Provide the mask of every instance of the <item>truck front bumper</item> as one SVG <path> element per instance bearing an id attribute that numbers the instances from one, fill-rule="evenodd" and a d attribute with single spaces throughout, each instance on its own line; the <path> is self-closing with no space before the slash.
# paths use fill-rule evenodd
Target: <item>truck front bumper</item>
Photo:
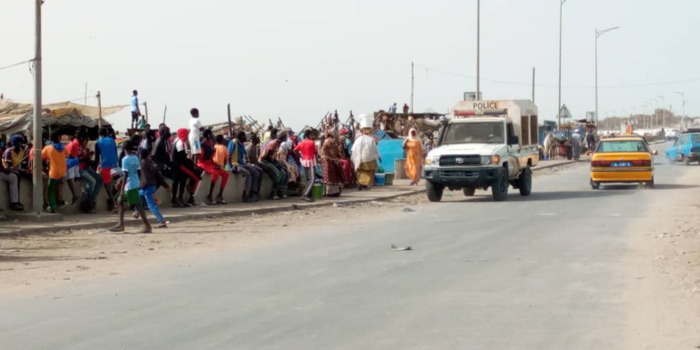
<path id="1" fill-rule="evenodd" d="M 438 168 L 432 169 L 426 169 L 425 174 L 426 180 L 432 183 L 445 185 L 449 187 L 460 188 L 466 187 L 481 188 L 489 187 L 496 182 L 498 167 L 465 167 L 463 168 L 456 168 L 442 169 Z"/>

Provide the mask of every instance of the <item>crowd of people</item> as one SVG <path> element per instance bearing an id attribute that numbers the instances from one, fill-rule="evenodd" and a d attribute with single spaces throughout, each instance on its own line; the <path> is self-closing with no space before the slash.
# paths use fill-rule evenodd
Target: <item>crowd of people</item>
<path id="1" fill-rule="evenodd" d="M 270 126 L 261 136 L 240 131 L 231 138 L 215 134 L 202 126 L 198 109 L 192 108 L 188 127 L 173 131 L 163 123 L 155 130 L 151 130 L 149 125 L 136 125 L 138 129 L 119 146 L 114 131 L 108 128 L 99 129 L 99 139 L 91 146 L 86 130 L 77 130 L 75 135 L 50 134 L 42 142 L 42 173 L 44 181 L 44 209 L 52 213 L 67 205 L 79 205 L 82 211 L 96 214 L 97 198 L 101 191 L 106 191 L 108 210 L 119 214 L 119 222 L 111 231 L 123 231 L 125 211 L 131 210 L 134 217 L 144 221 L 143 233 L 151 232 L 152 228 L 146 216 L 145 207 L 156 217 L 157 227 L 167 227 L 167 222 L 161 214 L 155 193 L 161 189 L 169 191 L 172 208 L 183 208 L 203 204 L 195 202 L 195 195 L 201 186 L 206 194 L 205 205 L 227 204 L 223 193 L 233 175 L 240 175 L 243 184 L 242 203 L 258 202 L 263 197 L 274 200 L 287 198 L 291 191 L 298 194 L 303 201 L 315 201 L 314 184 L 323 183 L 323 196 L 339 197 L 345 187 L 356 186 L 360 190 L 369 190 L 373 184 L 378 167 L 379 154 L 372 119 L 364 116 L 355 127 L 330 130 L 305 129 L 298 135 L 288 128 L 280 130 Z M 20 179 L 32 179 L 33 152 L 25 134 L 12 135 L 4 149 L 0 171 L 0 181 L 9 185 L 10 209 L 20 211 L 25 210 L 20 201 Z M 411 171 L 410 176 L 418 182 L 424 147 L 413 129 L 404 145 L 408 153 Z M 268 193 L 261 193 L 264 175 L 272 181 L 272 190 Z M 71 193 L 71 201 L 64 201 L 64 182 Z M 132 112 L 133 122 L 142 117 L 139 110 L 135 108 Z M 203 174 L 209 175 L 209 183 L 202 184 Z M 85 184 L 85 190 L 75 182 L 83 180 Z"/>

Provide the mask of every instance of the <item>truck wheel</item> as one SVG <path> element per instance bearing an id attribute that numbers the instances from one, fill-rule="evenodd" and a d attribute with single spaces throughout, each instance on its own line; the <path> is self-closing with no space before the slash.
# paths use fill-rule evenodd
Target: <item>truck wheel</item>
<path id="1" fill-rule="evenodd" d="M 690 165 L 690 161 L 689 157 L 685 157 L 684 155 L 683 160 L 684 165 L 688 166 Z"/>
<path id="2" fill-rule="evenodd" d="M 432 182 L 427 181 L 426 184 L 426 190 L 428 198 L 430 202 L 440 202 L 442 198 L 444 189 L 444 185 L 436 184 L 430 183 Z"/>
<path id="3" fill-rule="evenodd" d="M 531 194 L 532 184 L 532 170 L 528 167 L 523 170 L 517 180 L 518 186 L 519 191 L 522 196 L 528 196 Z"/>
<path id="4" fill-rule="evenodd" d="M 474 196 L 475 194 L 476 189 L 472 187 L 467 187 L 463 189 L 463 191 L 464 195 L 468 197 Z"/>
<path id="5" fill-rule="evenodd" d="M 497 178 L 496 182 L 492 185 L 492 194 L 494 201 L 500 202 L 506 200 L 508 194 L 509 182 L 507 170 L 504 168 L 499 168 L 498 171 Z"/>

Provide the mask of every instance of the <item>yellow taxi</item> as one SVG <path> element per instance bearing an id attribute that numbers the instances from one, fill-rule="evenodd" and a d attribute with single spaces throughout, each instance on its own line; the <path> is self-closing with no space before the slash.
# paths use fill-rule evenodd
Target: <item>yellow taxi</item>
<path id="1" fill-rule="evenodd" d="M 642 137 L 636 136 L 621 136 L 623 137 L 608 138 L 600 141 L 595 151 L 591 157 L 590 184 L 593 189 L 599 189 L 601 184 L 620 183 L 641 183 L 645 184 L 649 187 L 653 187 L 654 183 L 654 175 L 653 156 L 657 152 L 651 150 L 648 144 Z"/>

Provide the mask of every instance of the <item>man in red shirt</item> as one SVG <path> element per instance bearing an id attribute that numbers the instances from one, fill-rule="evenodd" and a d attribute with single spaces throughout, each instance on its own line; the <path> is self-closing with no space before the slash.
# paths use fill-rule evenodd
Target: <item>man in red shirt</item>
<path id="1" fill-rule="evenodd" d="M 79 161 L 78 169 L 79 175 L 85 182 L 86 189 L 88 198 L 85 202 L 81 204 L 83 211 L 94 214 L 96 211 L 96 199 L 103 185 L 102 178 L 92 169 L 94 152 L 88 147 L 88 138 L 86 132 L 80 132 L 76 138 L 67 146 L 67 148 L 71 156 Z"/>
<path id="2" fill-rule="evenodd" d="M 313 202 L 312 192 L 315 181 L 318 152 L 315 142 L 315 139 L 317 131 L 312 129 L 305 132 L 304 136 L 304 140 L 295 147 L 294 151 L 301 154 L 301 164 L 306 174 L 307 182 L 306 186 L 301 198 L 305 201 L 309 202 Z"/>

